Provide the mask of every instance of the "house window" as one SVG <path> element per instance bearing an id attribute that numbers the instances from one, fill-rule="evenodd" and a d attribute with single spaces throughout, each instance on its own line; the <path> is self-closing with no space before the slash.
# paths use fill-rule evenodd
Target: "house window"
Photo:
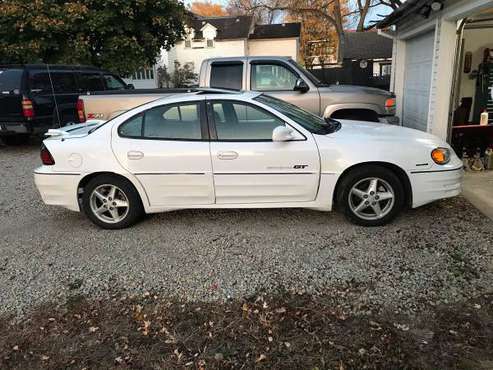
<path id="1" fill-rule="evenodd" d="M 214 40 L 212 39 L 207 39 L 207 47 L 209 48 L 213 48 L 214 46 Z"/>
<path id="2" fill-rule="evenodd" d="M 380 64 L 380 76 L 387 76 L 391 75 L 392 68 L 392 64 L 390 63 L 386 63 L 384 64 Z"/>
<path id="3" fill-rule="evenodd" d="M 185 39 L 185 48 L 191 48 L 191 40 L 187 39 L 186 41 Z"/>

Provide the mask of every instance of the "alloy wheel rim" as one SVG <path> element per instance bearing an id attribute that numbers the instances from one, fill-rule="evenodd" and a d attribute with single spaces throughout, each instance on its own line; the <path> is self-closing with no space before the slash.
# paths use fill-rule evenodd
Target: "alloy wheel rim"
<path id="1" fill-rule="evenodd" d="M 124 192 L 117 186 L 110 184 L 103 184 L 95 188 L 90 195 L 90 208 L 94 215 L 100 220 L 106 223 L 117 223 L 126 218 L 129 211 L 129 203 L 128 198 Z"/>
<path id="2" fill-rule="evenodd" d="M 395 202 L 395 194 L 393 189 L 387 181 L 377 177 L 370 177 L 358 181 L 351 189 L 348 198 L 349 206 L 352 212 L 361 219 L 372 221 L 381 219 L 390 213 Z"/>

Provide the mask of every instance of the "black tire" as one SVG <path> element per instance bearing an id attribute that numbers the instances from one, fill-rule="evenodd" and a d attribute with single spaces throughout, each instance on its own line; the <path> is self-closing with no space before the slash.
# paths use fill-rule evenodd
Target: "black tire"
<path id="1" fill-rule="evenodd" d="M 401 211 L 405 202 L 405 194 L 403 185 L 397 176 L 394 172 L 382 166 L 376 165 L 367 165 L 365 166 L 356 168 L 345 174 L 337 188 L 337 206 L 345 215 L 348 220 L 355 224 L 363 226 L 382 226 L 391 222 Z M 358 198 L 351 191 L 355 185 L 360 185 L 365 186 L 365 181 L 370 182 L 369 178 L 376 178 L 382 180 L 378 183 L 381 189 L 390 186 L 391 191 L 386 191 L 387 194 L 393 192 L 393 202 L 390 200 L 380 200 L 375 202 L 384 206 L 385 212 L 381 218 L 369 219 L 365 218 L 365 216 L 361 216 L 353 211 L 351 204 L 354 200 L 358 201 Z M 375 213 L 371 204 L 375 204 L 373 197 L 360 200 L 371 205 L 361 210 L 360 212 L 367 210 L 367 213 Z M 368 193 L 367 197 L 371 197 Z"/>
<path id="2" fill-rule="evenodd" d="M 127 180 L 118 176 L 108 175 L 100 175 L 90 180 L 84 188 L 82 199 L 82 207 L 86 215 L 93 223 L 102 228 L 107 229 L 122 229 L 131 226 L 141 220 L 145 213 L 140 196 L 134 186 Z M 117 222 L 107 222 L 98 217 L 93 210 L 91 206 L 91 197 L 94 190 L 104 185 L 109 185 L 117 187 L 119 190 L 118 194 L 123 200 L 126 198 L 128 205 L 128 211 L 122 213 L 123 218 Z M 106 212 L 104 217 L 108 218 L 112 216 L 109 212 Z M 123 192 L 124 197 L 121 196 Z"/>
<path id="3" fill-rule="evenodd" d="M 16 134 L 18 135 L 7 136 L 3 137 L 3 142 L 7 145 L 24 145 L 28 143 L 30 138 L 30 134 Z"/>

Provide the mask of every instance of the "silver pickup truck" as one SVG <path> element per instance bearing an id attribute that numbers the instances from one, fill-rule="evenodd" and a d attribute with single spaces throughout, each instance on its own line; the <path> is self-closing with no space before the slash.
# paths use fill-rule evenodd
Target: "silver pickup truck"
<path id="1" fill-rule="evenodd" d="M 391 93 L 383 90 L 367 87 L 347 85 L 327 85 L 318 80 L 315 76 L 290 58 L 284 57 L 233 57 L 229 58 L 215 58 L 204 60 L 201 66 L 198 85 L 202 88 L 211 88 L 260 91 L 294 104 L 320 116 L 343 119 L 349 119 L 397 124 L 399 119 L 395 116 L 395 96 Z M 155 89 L 155 90 L 132 90 L 108 94 L 86 95 L 80 97 L 81 101 L 78 105 L 80 118 L 83 113 L 89 119 L 109 119 L 122 112 L 149 101 L 172 94 L 177 94 L 176 90 Z"/>

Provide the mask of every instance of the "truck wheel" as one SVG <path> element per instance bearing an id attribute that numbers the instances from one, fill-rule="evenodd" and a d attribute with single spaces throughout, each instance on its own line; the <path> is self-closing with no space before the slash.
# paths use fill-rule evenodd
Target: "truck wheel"
<path id="1" fill-rule="evenodd" d="M 405 196 L 403 187 L 398 177 L 390 170 L 384 167 L 376 165 L 370 165 L 357 168 L 345 175 L 338 187 L 337 204 L 351 222 L 363 226 L 381 226 L 389 223 L 399 214 L 404 204 Z"/>
<path id="2" fill-rule="evenodd" d="M 129 181 L 116 176 L 106 175 L 100 175 L 89 181 L 85 187 L 82 199 L 82 206 L 85 213 L 90 220 L 95 224 L 106 229 L 120 229 L 128 227 L 134 224 L 140 220 L 144 214 L 144 211 L 140 197 L 137 191 Z"/>

